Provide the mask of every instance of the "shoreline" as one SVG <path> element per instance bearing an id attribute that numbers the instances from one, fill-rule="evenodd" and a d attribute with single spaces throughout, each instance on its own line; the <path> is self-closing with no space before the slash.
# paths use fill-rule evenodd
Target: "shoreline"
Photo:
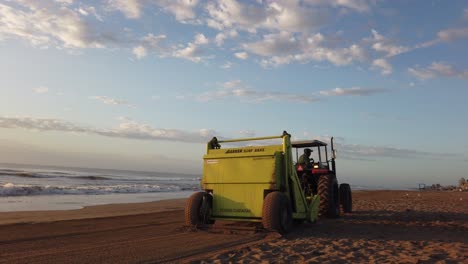
<path id="1" fill-rule="evenodd" d="M 99 218 L 152 213 L 175 210 L 184 210 L 185 202 L 193 191 L 185 192 L 186 197 L 173 197 L 151 198 L 156 200 L 144 201 L 133 201 L 127 202 L 120 200 L 122 202 L 85 205 L 74 208 L 34 210 L 22 210 L 0 211 L 0 225 L 16 224 L 23 223 L 37 223 L 72 220 Z M 394 190 L 386 189 L 384 190 L 353 190 L 353 194 L 380 193 L 419 193 L 419 195 L 426 193 L 460 193 L 456 191 L 417 190 Z M 122 196 L 126 196 L 131 194 L 117 194 Z M 57 194 L 54 198 L 61 198 Z"/>

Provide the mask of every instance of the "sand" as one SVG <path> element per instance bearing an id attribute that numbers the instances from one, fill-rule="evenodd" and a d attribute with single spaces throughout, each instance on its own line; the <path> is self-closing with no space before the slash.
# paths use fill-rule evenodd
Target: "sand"
<path id="1" fill-rule="evenodd" d="M 5 263 L 220 263 L 370 263 L 468 263 L 468 193 L 452 192 L 363 191 L 354 193 L 354 212 L 337 219 L 321 219 L 317 224 L 302 224 L 285 236 L 256 230 L 256 224 L 217 223 L 214 229 L 193 231 L 183 227 L 183 212 L 184 200 L 171 200 L 147 203 L 95 206 L 77 210 L 61 211 L 0 213 L 0 262 Z"/>

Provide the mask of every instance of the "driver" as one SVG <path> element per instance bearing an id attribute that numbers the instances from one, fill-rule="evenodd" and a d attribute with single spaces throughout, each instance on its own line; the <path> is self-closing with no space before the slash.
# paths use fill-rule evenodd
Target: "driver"
<path id="1" fill-rule="evenodd" d="M 304 154 L 303 154 L 299 157 L 298 164 L 305 165 L 307 169 L 312 167 L 312 164 L 310 158 L 311 154 L 313 151 L 311 149 L 307 148 L 304 149 Z"/>

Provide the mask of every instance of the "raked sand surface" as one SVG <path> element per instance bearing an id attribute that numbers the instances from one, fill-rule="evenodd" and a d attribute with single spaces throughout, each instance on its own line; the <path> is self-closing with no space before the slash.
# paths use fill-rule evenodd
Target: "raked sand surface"
<path id="1" fill-rule="evenodd" d="M 301 225 L 285 236 L 259 231 L 254 233 L 252 224 L 218 223 L 214 229 L 193 232 L 183 227 L 183 199 L 134 204 L 107 205 L 88 207 L 80 210 L 0 213 L 0 263 L 7 263 L 211 263 L 439 263 L 468 263 L 468 193 L 453 192 L 381 191 L 362 191 L 353 193 L 354 212 L 337 219 L 321 219 L 318 223 Z M 247 227 L 247 231 L 227 229 L 223 227 Z"/>

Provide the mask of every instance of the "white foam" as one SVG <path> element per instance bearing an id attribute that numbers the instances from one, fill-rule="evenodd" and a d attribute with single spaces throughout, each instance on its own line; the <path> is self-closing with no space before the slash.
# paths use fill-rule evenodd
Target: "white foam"
<path id="1" fill-rule="evenodd" d="M 166 192 L 180 191 L 186 189 L 179 186 L 171 185 L 166 186 L 145 184 L 112 185 L 89 185 L 67 186 L 37 185 L 19 184 L 7 183 L 0 186 L 0 196 L 20 196 L 43 195 L 52 195 L 57 194 L 66 195 L 70 194 L 77 195 L 81 194 L 92 195 L 119 193 L 143 193 Z"/>

